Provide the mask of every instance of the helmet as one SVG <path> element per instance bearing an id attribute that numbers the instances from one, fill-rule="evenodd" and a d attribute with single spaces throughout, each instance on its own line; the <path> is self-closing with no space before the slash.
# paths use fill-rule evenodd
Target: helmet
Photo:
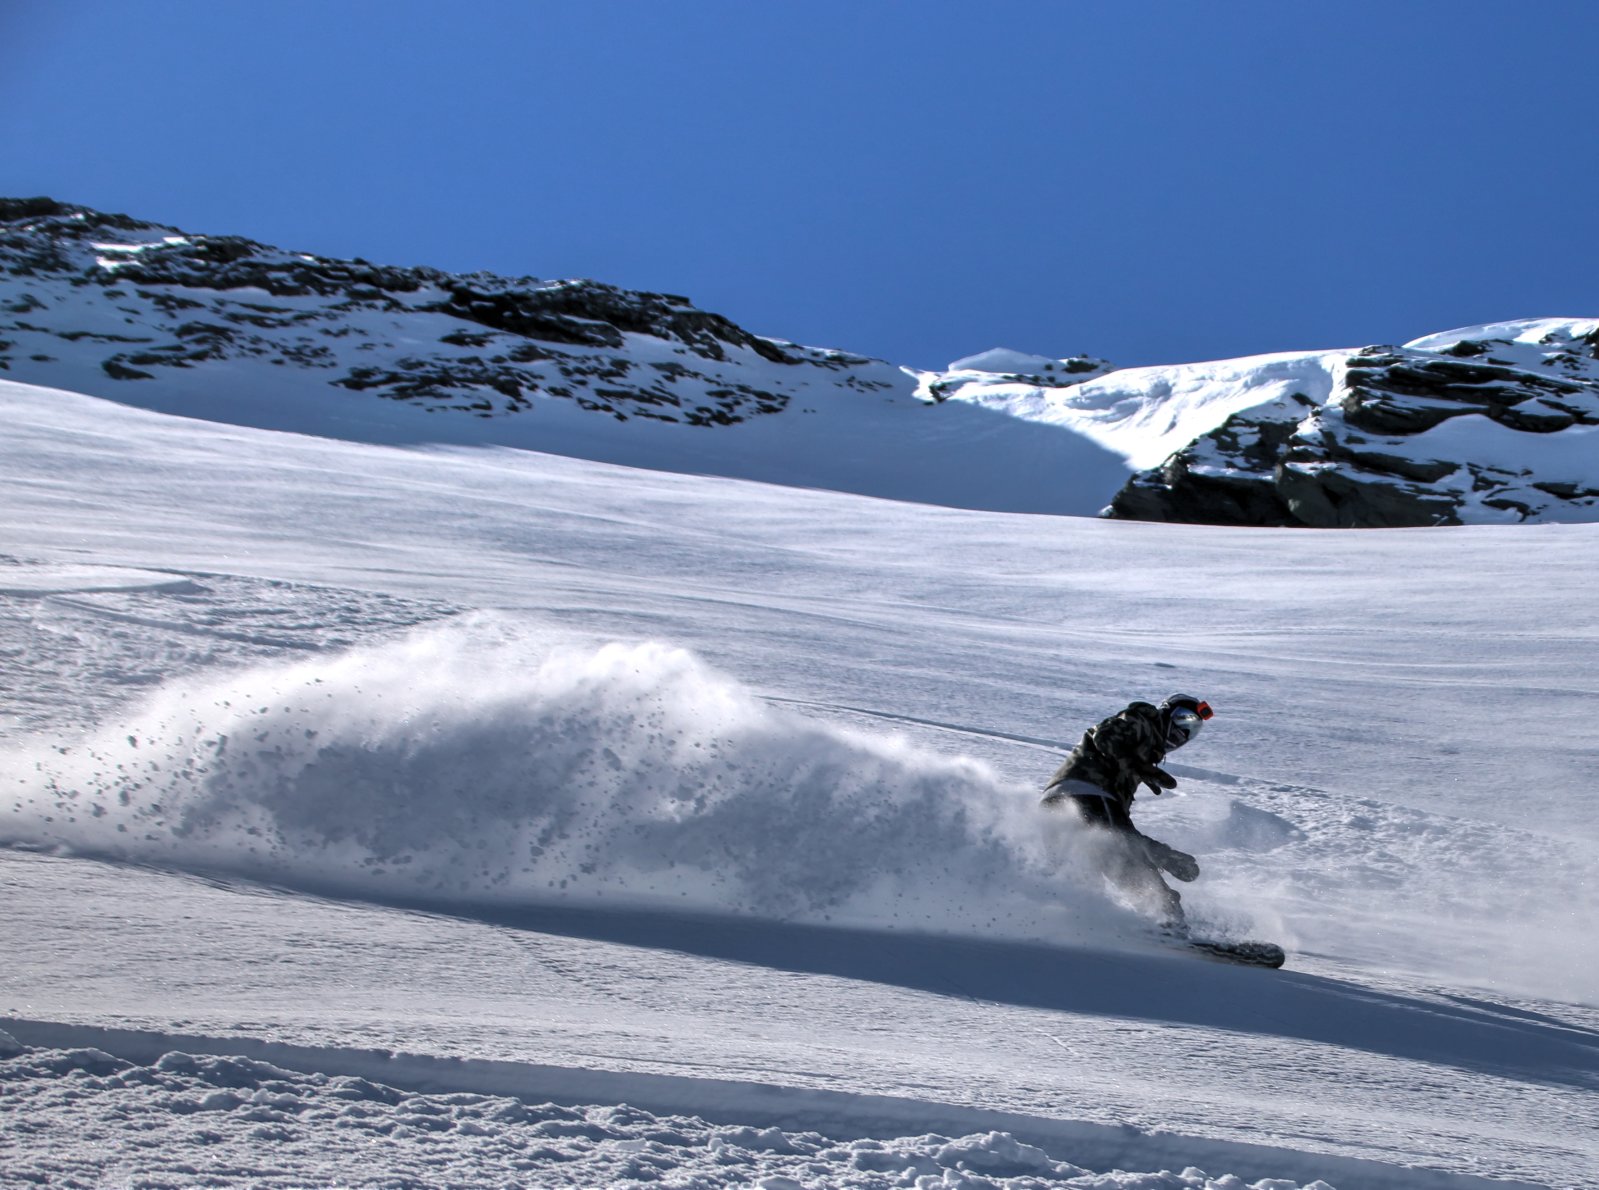
<path id="1" fill-rule="evenodd" d="M 1162 702 L 1160 709 L 1166 728 L 1166 743 L 1168 748 L 1175 749 L 1189 742 L 1200 730 L 1204 722 L 1212 717 L 1214 713 L 1208 703 L 1185 694 L 1173 694 Z"/>

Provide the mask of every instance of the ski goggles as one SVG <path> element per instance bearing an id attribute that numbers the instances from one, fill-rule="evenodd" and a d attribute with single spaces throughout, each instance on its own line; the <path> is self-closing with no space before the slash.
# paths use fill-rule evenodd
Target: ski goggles
<path id="1" fill-rule="evenodd" d="M 1174 710 L 1171 714 L 1167 734 L 1167 747 L 1179 747 L 1193 739 L 1203 726 L 1204 719 L 1194 710 L 1185 707 Z"/>

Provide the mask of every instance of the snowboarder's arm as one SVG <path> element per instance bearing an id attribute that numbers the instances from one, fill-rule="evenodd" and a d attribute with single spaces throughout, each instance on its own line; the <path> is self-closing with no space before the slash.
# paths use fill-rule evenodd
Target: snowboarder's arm
<path id="1" fill-rule="evenodd" d="M 1165 752 L 1152 720 L 1154 707 L 1136 703 L 1126 710 L 1100 723 L 1090 732 L 1095 746 L 1101 754 L 1158 794 L 1177 785 L 1176 779 L 1157 766 L 1156 762 Z"/>

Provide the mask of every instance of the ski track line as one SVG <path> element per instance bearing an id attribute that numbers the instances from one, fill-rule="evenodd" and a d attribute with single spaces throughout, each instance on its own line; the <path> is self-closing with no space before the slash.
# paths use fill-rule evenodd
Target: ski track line
<path id="1" fill-rule="evenodd" d="M 768 703 L 833 712 L 855 714 L 879 720 L 929 728 L 952 733 L 1016 743 L 1061 752 L 1069 751 L 1073 745 L 1056 740 L 1021 735 L 921 718 L 831 702 L 801 699 L 765 694 L 761 698 Z"/>
<path id="2" fill-rule="evenodd" d="M 404 1090 L 428 1094 L 470 1093 L 508 1096 L 530 1103 L 554 1103 L 566 1106 L 623 1103 L 655 1114 L 696 1116 L 722 1123 L 816 1132 L 835 1140 L 921 1135 L 932 1132 L 954 1137 L 998 1131 L 1081 1165 L 1102 1170 L 1198 1166 L 1225 1168 L 1251 1181 L 1275 1177 L 1303 1183 L 1319 1179 L 1362 1190 L 1549 1190 L 1539 1184 L 1395 1165 L 1378 1161 L 1066 1119 L 1001 1112 L 914 1099 L 724 1079 L 589 1069 L 485 1059 L 464 1059 L 372 1049 L 305 1046 L 246 1037 L 221 1037 L 0 1017 L 0 1028 L 28 1047 L 51 1049 L 95 1048 L 138 1065 L 150 1065 L 169 1052 L 257 1059 L 297 1072 L 362 1078 Z"/>
<path id="3" fill-rule="evenodd" d="M 1072 751 L 1075 742 L 1022 735 L 965 725 L 951 723 L 836 703 L 763 694 L 762 699 L 768 703 L 833 712 L 855 714 L 882 721 L 901 723 L 956 734 L 1015 743 L 1063 754 Z M 1245 777 L 1179 764 L 1167 764 L 1168 770 L 1178 775 L 1225 785 L 1239 785 L 1251 780 Z"/>

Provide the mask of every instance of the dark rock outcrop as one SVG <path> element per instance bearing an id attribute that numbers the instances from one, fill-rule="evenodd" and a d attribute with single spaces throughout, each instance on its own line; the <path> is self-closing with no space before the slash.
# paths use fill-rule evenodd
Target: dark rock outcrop
<path id="1" fill-rule="evenodd" d="M 787 344 L 758 336 L 678 295 L 631 291 L 588 280 L 556 282 L 389 266 L 282 251 L 242 237 L 201 235 L 43 198 L 0 200 L 0 373 L 26 359 L 29 378 L 49 384 L 60 343 L 106 348 L 93 364 L 106 376 L 132 384 L 235 360 L 309 369 L 321 382 L 434 410 L 453 410 L 489 417 L 526 412 L 548 398 L 625 420 L 634 416 L 694 425 L 726 425 L 785 409 L 800 373 L 825 372 L 829 383 L 869 391 L 884 387 L 879 362 Z"/>
<path id="2" fill-rule="evenodd" d="M 1599 510 L 1599 486 L 1570 474 L 1570 459 L 1544 448 L 1564 431 L 1599 426 L 1599 332 L 1574 333 L 1554 327 L 1532 344 L 1507 339 L 1365 349 L 1348 356 L 1324 405 L 1300 396 L 1236 414 L 1155 468 L 1133 476 L 1105 512 L 1111 517 L 1196 523 L 1328 527 L 1401 527 L 1458 524 L 1466 520 L 1591 519 Z M 1599 474 L 1597 458 L 1578 474 Z"/>

